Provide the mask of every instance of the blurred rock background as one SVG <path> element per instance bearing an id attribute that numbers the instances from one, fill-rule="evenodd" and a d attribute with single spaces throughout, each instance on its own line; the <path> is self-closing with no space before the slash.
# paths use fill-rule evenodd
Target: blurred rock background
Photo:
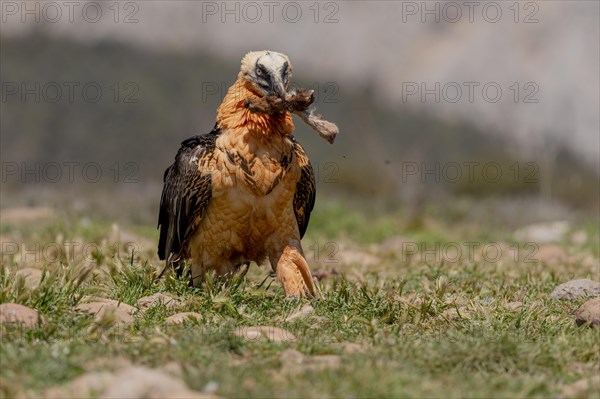
<path id="1" fill-rule="evenodd" d="M 194 134 L 211 131 L 216 110 L 228 86 L 235 80 L 241 58 L 248 50 L 271 49 L 289 54 L 295 69 L 294 82 L 317 90 L 317 111 L 340 125 L 341 133 L 333 147 L 323 141 L 298 120 L 296 137 L 305 145 L 317 170 L 320 193 L 326 198 L 340 198 L 366 208 L 404 210 L 408 223 L 432 208 L 449 208 L 459 216 L 519 225 L 528 222 L 562 219 L 580 215 L 598 217 L 600 164 L 599 119 L 599 3 L 586 1 L 458 2 L 204 2 L 175 1 L 27 2 L 3 1 L 2 5 L 0 79 L 2 86 L 1 137 L 2 177 L 1 206 L 52 204 L 75 211 L 127 218 L 134 223 L 155 223 L 164 169 L 171 163 L 181 141 Z"/>

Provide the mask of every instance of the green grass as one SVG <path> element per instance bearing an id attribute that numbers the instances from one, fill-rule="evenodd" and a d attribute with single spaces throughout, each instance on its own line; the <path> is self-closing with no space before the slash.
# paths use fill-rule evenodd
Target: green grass
<path id="1" fill-rule="evenodd" d="M 18 256 L 4 259 L 0 274 L 0 303 L 15 302 L 34 308 L 44 317 L 45 323 L 32 331 L 2 324 L 0 354 L 0 397 L 37 396 L 48 388 L 65 383 L 88 371 L 113 369 L 119 358 L 157 369 L 174 362 L 181 366 L 183 379 L 191 389 L 202 390 L 211 382 L 217 382 L 216 395 L 228 397 L 557 397 L 563 386 L 597 373 L 600 365 L 600 341 L 597 329 L 575 327 L 572 314 L 584 300 L 562 303 L 547 297 L 556 285 L 572 278 L 598 278 L 597 230 L 585 225 L 574 227 L 588 230 L 589 242 L 580 248 L 562 243 L 573 259 L 565 264 L 525 264 L 506 259 L 495 264 L 464 260 L 453 262 L 422 261 L 419 256 L 401 260 L 396 256 L 381 255 L 378 265 L 335 265 L 340 273 L 321 281 L 322 298 L 287 302 L 278 283 L 260 285 L 268 269 L 253 267 L 245 279 L 225 283 L 209 280 L 203 288 L 189 288 L 186 281 L 169 274 L 157 283 L 152 276 L 158 264 L 153 248 L 143 248 L 131 258 L 124 249 L 106 243 L 112 224 L 94 220 L 90 223 L 67 219 L 42 225 L 3 227 L 2 231 L 31 243 L 44 243 L 75 238 L 98 245 L 92 261 L 70 261 L 63 252 L 59 262 L 46 263 L 43 282 L 32 291 L 13 275 L 17 269 L 29 265 Z M 314 215 L 310 238 L 329 237 L 360 248 L 400 233 L 396 218 L 368 217 L 331 204 Z M 100 296 L 135 305 L 139 297 L 165 291 L 183 300 L 175 310 L 160 304 L 135 317 L 135 322 L 123 328 L 99 323 L 72 310 L 86 296 Z M 294 343 L 247 342 L 233 334 L 236 328 L 261 325 L 282 327 L 298 336 Z M 290 348 L 309 356 L 334 354 L 342 357 L 341 367 L 313 369 L 301 366 L 291 371 L 282 364 L 281 353 Z M 407 235 L 420 242 L 474 237 L 459 227 L 437 221 Z M 194 311 L 203 314 L 203 321 L 176 326 L 164 325 L 164 319 L 178 311 Z M 288 323 L 285 318 L 309 302 L 315 313 Z M 155 238 L 153 230 L 142 226 L 134 230 L 148 241 Z M 494 239 L 493 234 L 483 230 L 473 235 L 479 239 Z M 524 303 L 520 310 L 509 309 L 506 304 L 517 301 Z M 359 345 L 360 351 L 346 350 L 347 342 Z M 598 397 L 598 392 L 590 391 L 585 396 Z"/>

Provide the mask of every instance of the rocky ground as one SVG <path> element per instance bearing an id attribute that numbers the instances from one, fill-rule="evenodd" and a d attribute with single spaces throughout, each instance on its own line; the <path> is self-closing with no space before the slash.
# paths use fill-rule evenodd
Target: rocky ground
<path id="1" fill-rule="evenodd" d="M 320 297 L 309 300 L 286 300 L 279 285 L 268 274 L 267 267 L 252 267 L 247 276 L 225 283 L 208 278 L 201 290 L 170 274 L 157 282 L 154 276 L 160 265 L 155 255 L 155 232 L 148 228 L 126 228 L 84 218 L 69 219 L 45 209 L 2 209 L 1 240 L 3 265 L 0 271 L 1 397 L 79 398 L 84 397 L 136 398 L 284 397 L 397 396 L 444 397 L 551 397 L 575 398 L 600 396 L 600 270 L 597 226 L 561 221 L 492 232 L 471 225 L 426 221 L 424 228 L 400 235 L 383 221 L 373 221 L 370 228 L 357 227 L 364 240 L 316 220 L 317 230 L 304 239 L 305 252 L 320 288 Z"/>

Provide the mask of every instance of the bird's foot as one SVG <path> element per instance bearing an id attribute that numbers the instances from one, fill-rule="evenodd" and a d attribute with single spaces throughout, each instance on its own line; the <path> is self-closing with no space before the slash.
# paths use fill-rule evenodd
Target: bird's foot
<path id="1" fill-rule="evenodd" d="M 311 297 L 315 295 L 315 287 L 310 270 L 306 261 L 299 251 L 292 247 L 286 247 L 277 264 L 276 271 L 277 278 L 282 284 L 287 297 Z"/>

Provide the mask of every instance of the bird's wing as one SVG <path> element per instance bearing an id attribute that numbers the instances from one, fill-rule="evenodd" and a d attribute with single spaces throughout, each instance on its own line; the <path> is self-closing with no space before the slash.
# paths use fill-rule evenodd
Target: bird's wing
<path id="1" fill-rule="evenodd" d="M 301 169 L 301 177 L 297 184 L 293 203 L 295 215 L 298 225 L 301 239 L 304 236 L 309 222 L 311 212 L 314 206 L 316 191 L 314 171 L 307 155 L 302 146 L 294 140 L 294 151 Z"/>
<path id="2" fill-rule="evenodd" d="M 186 242 L 202 220 L 210 202 L 212 194 L 211 173 L 207 171 L 202 172 L 199 168 L 200 161 L 204 158 L 213 156 L 216 140 L 220 132 L 216 127 L 209 134 L 196 136 L 183 141 L 172 165 L 164 173 L 164 185 L 161 199 L 158 223 L 160 234 L 158 249 L 158 255 L 161 260 L 167 260 L 167 266 L 180 258 Z"/>

